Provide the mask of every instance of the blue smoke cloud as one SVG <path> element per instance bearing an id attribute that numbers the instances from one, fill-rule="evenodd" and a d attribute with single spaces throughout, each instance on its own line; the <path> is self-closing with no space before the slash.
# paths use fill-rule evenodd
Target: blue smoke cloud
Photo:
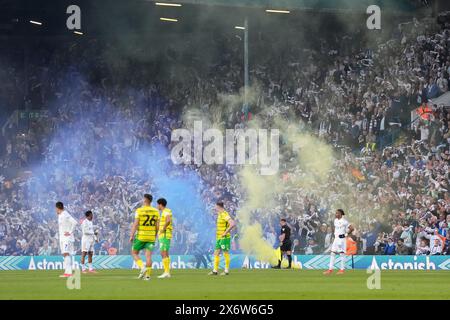
<path id="1" fill-rule="evenodd" d="M 110 229 L 123 238 L 126 239 L 135 208 L 141 205 L 141 201 L 143 193 L 152 193 L 155 202 L 160 197 L 166 198 L 174 216 L 174 228 L 187 229 L 193 243 L 197 236 L 203 242 L 212 241 L 214 237 L 214 227 L 211 210 L 212 205 L 203 201 L 204 184 L 198 172 L 189 167 L 173 165 L 167 145 L 171 131 L 169 124 L 176 120 L 165 114 L 150 118 L 143 117 L 153 111 L 156 104 L 160 104 L 165 100 L 160 97 L 151 97 L 150 101 L 143 103 L 146 99 L 137 91 L 129 91 L 122 98 L 131 105 L 127 108 L 117 108 L 117 104 L 122 102 L 86 94 L 91 90 L 84 81 L 71 82 L 71 95 L 63 94 L 51 112 L 64 121 L 58 121 L 51 137 L 45 142 L 46 148 L 41 161 L 33 166 L 26 190 L 36 219 L 44 222 L 54 219 L 54 201 L 63 201 L 71 213 L 77 218 L 81 218 L 85 210 L 93 210 L 104 229 Z M 147 135 L 150 139 L 142 139 L 142 135 Z M 187 238 L 182 238 L 181 242 L 188 242 Z"/>
<path id="2" fill-rule="evenodd" d="M 165 147 L 158 143 L 150 146 L 147 150 L 136 153 L 136 159 L 138 163 L 144 170 L 155 186 L 156 192 L 156 197 L 164 197 L 168 201 L 168 205 L 174 213 L 177 222 L 185 224 L 188 228 L 192 228 L 195 233 L 199 233 L 202 238 L 209 233 L 212 239 L 214 227 L 212 224 L 211 213 L 207 206 L 202 199 L 203 184 L 201 178 L 197 172 L 190 169 L 182 169 L 181 167 L 171 164 L 169 150 Z"/>

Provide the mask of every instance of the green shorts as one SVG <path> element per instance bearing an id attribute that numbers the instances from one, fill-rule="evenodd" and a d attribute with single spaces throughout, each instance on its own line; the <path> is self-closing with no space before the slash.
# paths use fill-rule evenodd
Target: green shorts
<path id="1" fill-rule="evenodd" d="M 159 243 L 160 251 L 169 251 L 171 242 L 171 239 L 169 239 L 165 237 L 161 237 L 160 239 L 159 237 Z"/>
<path id="2" fill-rule="evenodd" d="M 231 247 L 231 238 L 224 238 L 216 240 L 216 243 L 215 248 L 216 250 L 229 251 Z"/>
<path id="3" fill-rule="evenodd" d="M 154 242 L 146 242 L 136 239 L 134 239 L 132 249 L 136 251 L 139 251 L 145 249 L 153 252 L 155 244 Z"/>

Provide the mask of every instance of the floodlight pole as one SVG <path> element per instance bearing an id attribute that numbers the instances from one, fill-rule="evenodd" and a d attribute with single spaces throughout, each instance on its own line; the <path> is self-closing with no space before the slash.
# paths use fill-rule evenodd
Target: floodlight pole
<path id="1" fill-rule="evenodd" d="M 248 55 L 248 19 L 246 16 L 244 24 L 245 31 L 244 29 L 244 110 L 248 110 L 248 96 L 249 80 L 249 76 Z"/>

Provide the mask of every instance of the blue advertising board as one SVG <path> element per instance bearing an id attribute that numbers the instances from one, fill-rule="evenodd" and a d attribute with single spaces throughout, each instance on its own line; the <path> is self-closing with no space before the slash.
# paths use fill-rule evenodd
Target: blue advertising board
<path id="1" fill-rule="evenodd" d="M 371 256 L 365 256 L 359 255 L 353 257 L 353 263 L 351 257 L 346 257 L 346 268 L 351 270 L 352 266 L 356 269 L 365 269 L 369 268 L 373 269 L 390 270 L 450 270 L 450 257 L 446 256 L 383 256 L 379 255 Z M 0 256 L 0 270 L 58 270 L 63 269 L 63 256 Z M 131 256 L 125 255 L 117 255 L 115 256 L 103 255 L 94 256 L 93 263 L 94 268 L 99 269 L 135 269 L 137 268 Z M 212 268 L 212 257 L 203 256 L 203 259 L 192 255 L 173 255 L 171 258 L 171 268 L 177 269 Z M 293 257 L 293 263 L 296 268 L 317 270 L 328 268 L 329 260 L 329 255 L 298 255 Z M 230 268 L 239 268 L 256 269 L 271 268 L 269 263 L 258 260 L 254 257 L 241 254 L 231 255 L 231 263 Z M 153 261 L 153 268 L 158 269 L 163 269 L 161 256 L 154 256 Z M 80 263 L 80 255 L 73 258 L 75 267 L 78 268 Z M 341 259 L 337 257 L 335 266 L 338 267 Z"/>

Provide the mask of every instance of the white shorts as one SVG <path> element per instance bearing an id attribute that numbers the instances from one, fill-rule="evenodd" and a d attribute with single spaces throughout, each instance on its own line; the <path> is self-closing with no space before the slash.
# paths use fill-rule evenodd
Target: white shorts
<path id="1" fill-rule="evenodd" d="M 331 248 L 331 252 L 338 253 L 345 253 L 346 251 L 346 239 L 345 237 L 343 238 L 336 237 L 333 242 Z"/>
<path id="2" fill-rule="evenodd" d="M 64 254 L 71 254 L 71 256 L 74 252 L 74 242 L 69 240 L 62 240 L 60 241 L 60 245 L 61 253 Z"/>
<path id="3" fill-rule="evenodd" d="M 95 242 L 93 237 L 82 237 L 81 246 L 81 251 L 84 252 L 93 252 L 94 250 L 94 242 Z"/>

